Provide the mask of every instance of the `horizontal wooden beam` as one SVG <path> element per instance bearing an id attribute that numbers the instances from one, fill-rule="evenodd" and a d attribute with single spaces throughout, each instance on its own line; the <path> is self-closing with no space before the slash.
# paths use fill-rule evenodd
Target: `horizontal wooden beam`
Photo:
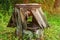
<path id="1" fill-rule="evenodd" d="M 40 4 L 35 3 L 32 3 L 28 4 L 16 4 L 15 7 L 20 8 L 38 8 L 42 5 Z"/>

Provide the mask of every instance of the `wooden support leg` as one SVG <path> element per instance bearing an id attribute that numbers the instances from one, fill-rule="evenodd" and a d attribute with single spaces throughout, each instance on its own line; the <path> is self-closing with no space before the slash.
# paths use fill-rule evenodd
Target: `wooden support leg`
<path id="1" fill-rule="evenodd" d="M 25 10 L 21 8 L 20 10 L 21 12 L 20 11 L 21 18 L 23 29 L 26 29 L 27 27 L 27 23 L 26 19 Z"/>
<path id="2" fill-rule="evenodd" d="M 17 21 L 17 28 L 16 32 L 18 39 L 18 40 L 22 40 L 22 25 L 21 20 L 20 9 L 15 8 L 15 9 L 17 12 L 18 13 L 16 21 Z"/>

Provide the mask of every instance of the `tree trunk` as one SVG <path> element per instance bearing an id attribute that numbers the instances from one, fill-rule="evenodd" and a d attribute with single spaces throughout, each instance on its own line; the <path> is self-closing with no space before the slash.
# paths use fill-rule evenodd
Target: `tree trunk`
<path id="1" fill-rule="evenodd" d="M 60 13 L 60 0 L 55 0 L 54 7 L 54 12 L 56 13 Z"/>
<path id="2" fill-rule="evenodd" d="M 54 7 L 55 8 L 56 8 L 60 7 L 60 0 L 55 0 Z"/>
<path id="3" fill-rule="evenodd" d="M 28 3 L 30 1 L 28 0 L 23 0 L 23 3 Z"/>

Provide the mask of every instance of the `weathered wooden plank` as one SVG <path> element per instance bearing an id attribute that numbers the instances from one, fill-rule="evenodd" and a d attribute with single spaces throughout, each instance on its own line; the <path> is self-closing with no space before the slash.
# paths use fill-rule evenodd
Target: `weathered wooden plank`
<path id="1" fill-rule="evenodd" d="M 38 8 L 42 5 L 41 4 L 35 3 L 30 3 L 28 4 L 16 4 L 15 7 L 20 8 L 28 8 L 29 9 L 34 8 Z"/>
<path id="2" fill-rule="evenodd" d="M 21 18 L 20 11 L 21 13 L 20 9 L 15 8 L 16 12 L 18 13 L 17 18 L 17 32 L 16 32 L 18 37 L 20 37 L 18 38 L 22 40 L 22 27 Z"/>
<path id="3" fill-rule="evenodd" d="M 49 26 L 45 16 L 41 8 L 42 7 L 35 9 L 31 10 L 37 21 L 40 26 L 40 27 L 44 27 L 45 28 Z"/>
<path id="4" fill-rule="evenodd" d="M 36 19 L 40 27 L 43 28 L 43 26 L 42 25 L 46 23 L 43 23 L 44 21 L 41 15 L 38 10 L 39 9 L 32 9 L 32 11 L 31 9 L 32 13 Z"/>
<path id="5" fill-rule="evenodd" d="M 21 10 L 20 8 L 21 12 L 20 15 L 21 13 L 21 17 L 23 28 L 24 29 L 28 28 L 27 27 L 26 17 L 25 14 L 25 10 L 21 8 Z"/>

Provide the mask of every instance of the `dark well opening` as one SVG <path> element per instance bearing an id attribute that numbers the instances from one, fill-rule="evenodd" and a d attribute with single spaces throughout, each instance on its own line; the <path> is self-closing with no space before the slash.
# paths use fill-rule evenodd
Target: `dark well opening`
<path id="1" fill-rule="evenodd" d="M 35 31 L 40 28 L 39 25 L 33 15 L 32 15 L 28 17 L 27 20 L 27 30 L 34 31 Z"/>

